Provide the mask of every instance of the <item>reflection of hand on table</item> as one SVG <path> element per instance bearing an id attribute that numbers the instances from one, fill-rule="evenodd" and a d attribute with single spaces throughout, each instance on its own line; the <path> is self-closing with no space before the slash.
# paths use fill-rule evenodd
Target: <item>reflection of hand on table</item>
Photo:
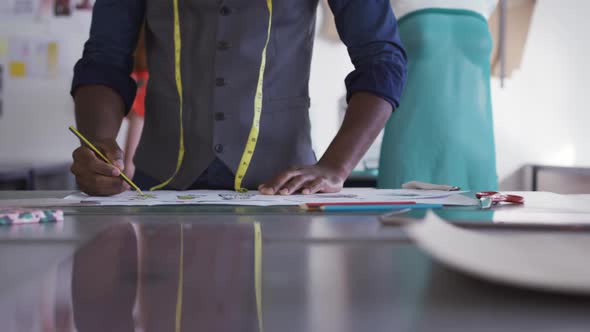
<path id="1" fill-rule="evenodd" d="M 92 332 L 117 331 L 134 331 L 133 310 L 135 301 L 137 284 L 137 243 L 134 231 L 131 224 L 122 224 L 110 227 L 96 237 L 89 243 L 78 250 L 74 257 L 72 277 L 72 300 L 75 325 L 78 331 Z"/>

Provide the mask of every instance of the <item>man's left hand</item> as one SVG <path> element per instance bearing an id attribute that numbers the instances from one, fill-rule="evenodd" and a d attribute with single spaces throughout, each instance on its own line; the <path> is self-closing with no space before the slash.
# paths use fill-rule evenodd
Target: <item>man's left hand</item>
<path id="1" fill-rule="evenodd" d="M 318 163 L 312 166 L 294 167 L 280 174 L 271 180 L 259 186 L 259 191 L 266 195 L 289 195 L 300 192 L 305 195 L 313 194 L 318 192 L 327 193 L 339 192 L 343 187 L 344 182 L 352 170 L 366 152 L 384 126 L 392 112 L 392 106 L 388 101 L 369 93 L 359 92 L 352 95 L 342 126 L 332 142 Z"/>
<path id="2" fill-rule="evenodd" d="M 317 164 L 312 166 L 294 167 L 280 174 L 264 184 L 261 184 L 258 189 L 262 195 L 289 195 L 299 193 L 306 195 L 317 193 L 332 193 L 341 191 L 346 177 L 338 170 Z"/>

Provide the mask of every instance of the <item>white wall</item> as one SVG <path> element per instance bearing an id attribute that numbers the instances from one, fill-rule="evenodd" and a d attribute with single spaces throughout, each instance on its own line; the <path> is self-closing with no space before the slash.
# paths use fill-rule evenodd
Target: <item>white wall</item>
<path id="1" fill-rule="evenodd" d="M 590 29 L 590 22 L 587 17 L 590 12 L 590 2 L 575 0 L 538 0 L 532 21 L 530 33 L 521 68 L 508 82 L 506 89 L 500 89 L 497 81 L 493 88 L 495 124 L 499 174 L 504 188 L 516 188 L 522 181 L 518 169 L 525 164 L 534 163 L 567 166 L 590 166 L 590 112 L 588 112 L 588 98 L 590 94 L 590 65 L 586 59 L 590 56 L 590 41 L 587 34 Z"/>
<path id="2" fill-rule="evenodd" d="M 89 15 L 85 17 L 75 17 L 81 19 L 45 18 L 32 20 L 20 18 L 8 19 L 4 17 L 0 23 L 0 38 L 27 37 L 39 37 L 56 38 L 59 42 L 59 51 L 63 56 L 62 68 L 57 79 L 26 78 L 16 79 L 10 77 L 5 66 L 4 87 L 4 113 L 0 120 L 0 161 L 4 162 L 37 161 L 62 161 L 68 159 L 76 142 L 70 135 L 67 129 L 68 124 L 73 124 L 73 110 L 71 101 L 68 97 L 69 86 L 71 79 L 71 70 L 67 72 L 66 67 L 70 67 L 74 60 L 81 52 L 84 33 L 88 31 L 89 23 Z"/>
<path id="3" fill-rule="evenodd" d="M 310 114 L 312 125 L 313 146 L 318 158 L 325 152 L 336 133 L 341 123 L 343 114 L 346 107 L 345 97 L 346 91 L 344 83 L 345 77 L 354 69 L 345 46 L 339 41 L 324 37 L 321 33 L 324 17 L 323 6 L 319 6 L 316 31 L 317 35 L 314 45 L 311 73 L 310 92 L 311 103 Z M 377 162 L 380 151 L 381 135 L 371 147 L 364 158 L 369 167 L 377 167 Z M 358 165 L 356 169 L 363 169 L 364 161 Z"/>
<path id="4" fill-rule="evenodd" d="M 525 164 L 537 163 L 572 166 L 590 166 L 590 135 L 586 129 L 590 123 L 590 112 L 586 111 L 590 84 L 590 65 L 585 59 L 590 56 L 590 44 L 586 32 L 590 30 L 590 21 L 586 17 L 590 11 L 590 2 L 575 0 L 538 0 L 522 67 L 507 83 L 506 89 L 499 89 L 497 80 L 493 85 L 493 96 L 499 175 L 505 188 L 514 188 L 523 182 L 517 171 Z M 66 128 L 73 123 L 73 106 L 68 94 L 72 66 L 81 53 L 83 41 L 87 38 L 90 16 L 86 13 L 76 12 L 72 19 L 53 18 L 41 23 L 8 22 L 3 19 L 0 23 L 0 36 L 11 36 L 16 34 L 42 35 L 46 33 L 60 39 L 60 51 L 67 55 L 62 64 L 65 69 L 61 78 L 56 80 L 10 79 L 5 81 L 4 102 L 4 114 L 0 119 L 0 161 L 69 160 L 76 142 Z M 338 113 L 345 90 L 343 80 L 352 68 L 345 46 L 319 37 L 315 44 L 310 88 L 312 103 L 311 115 L 314 146 L 319 156 L 324 152 L 338 127 Z M 378 148 L 373 148 L 372 156 L 378 155 Z M 323 15 L 320 11 L 319 23 Z"/>
<path id="5" fill-rule="evenodd" d="M 67 130 L 68 126 L 74 124 L 73 103 L 69 93 L 74 64 L 81 56 L 84 43 L 88 37 L 91 15 L 89 11 L 74 11 L 71 17 L 57 17 L 50 16 L 31 19 L 20 18 L 6 19 L 4 16 L 0 22 L 0 38 L 40 38 L 59 41 L 60 69 L 58 77 L 52 79 L 40 78 L 10 78 L 5 67 L 3 102 L 3 114 L 0 118 L 0 162 L 9 163 L 34 162 L 38 163 L 71 161 L 71 153 L 78 143 L 77 139 Z"/>
<path id="6" fill-rule="evenodd" d="M 311 70 L 310 89 L 310 95 L 311 103 L 310 114 L 312 125 L 313 146 L 318 158 L 325 152 L 331 140 L 335 136 L 340 124 L 339 110 L 343 108 L 342 99 L 345 95 L 346 91 L 344 83 L 344 79 L 349 72 L 354 69 L 349 58 L 346 47 L 340 42 L 327 39 L 320 36 L 315 41 L 314 46 Z M 321 5 L 318 9 L 318 22 L 316 30 L 319 35 L 321 24 L 324 16 Z"/>

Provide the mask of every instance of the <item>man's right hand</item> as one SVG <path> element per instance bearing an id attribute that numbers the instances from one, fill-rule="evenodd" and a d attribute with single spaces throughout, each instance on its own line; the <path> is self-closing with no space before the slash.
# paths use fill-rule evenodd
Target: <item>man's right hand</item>
<path id="1" fill-rule="evenodd" d="M 108 196 L 118 194 L 129 189 L 129 185 L 119 176 L 124 169 L 123 153 L 117 144 L 115 140 L 105 140 L 103 141 L 93 141 L 93 143 L 107 158 L 113 162 L 114 166 L 107 163 L 95 154 L 92 150 L 85 146 L 78 147 L 73 153 L 73 164 L 71 168 L 72 173 L 75 175 L 77 184 L 82 191 L 93 196 Z"/>

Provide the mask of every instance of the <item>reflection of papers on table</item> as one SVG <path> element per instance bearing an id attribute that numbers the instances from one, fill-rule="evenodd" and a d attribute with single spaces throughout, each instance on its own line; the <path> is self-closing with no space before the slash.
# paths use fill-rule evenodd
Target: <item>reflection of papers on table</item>
<path id="1" fill-rule="evenodd" d="M 569 233 L 561 232 L 548 234 L 528 233 L 497 233 L 493 234 L 463 229 L 445 222 L 430 211 L 423 221 L 406 225 L 406 230 L 417 244 L 436 259 L 457 269 L 482 278 L 518 286 L 574 293 L 583 293 L 590 294 L 590 266 L 587 255 L 590 250 L 590 235 L 586 233 Z"/>
<path id="2" fill-rule="evenodd" d="M 197 190 L 187 191 L 160 191 L 148 192 L 143 196 L 136 192 L 132 191 L 109 197 L 91 197 L 80 192 L 66 197 L 69 202 L 73 200 L 85 203 L 93 203 L 106 206 L 140 206 L 163 205 L 234 205 L 257 206 L 295 206 L 307 203 L 358 202 L 387 202 L 410 201 L 421 203 L 456 205 L 477 205 L 478 201 L 455 192 L 393 189 L 365 189 L 351 188 L 332 194 L 299 195 L 285 196 L 271 196 L 261 195 L 256 191 L 241 193 L 230 191 Z"/>

